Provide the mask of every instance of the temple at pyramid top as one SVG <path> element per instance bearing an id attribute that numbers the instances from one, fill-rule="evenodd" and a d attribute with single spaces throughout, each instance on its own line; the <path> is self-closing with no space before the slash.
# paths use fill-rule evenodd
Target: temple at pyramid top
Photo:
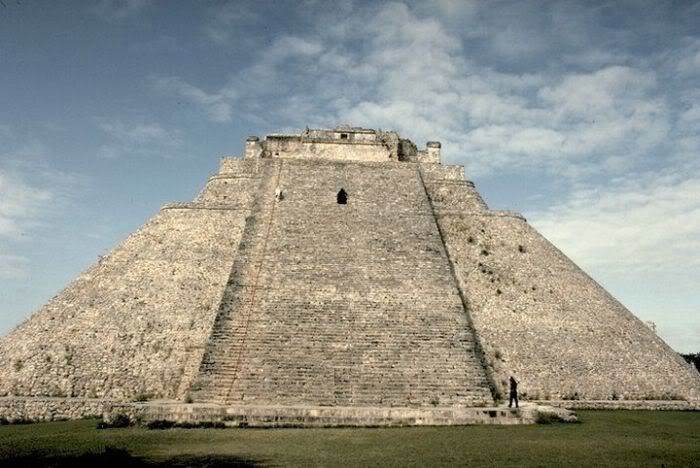
<path id="1" fill-rule="evenodd" d="M 411 140 L 401 138 L 395 131 L 385 131 L 348 126 L 339 126 L 333 129 L 311 129 L 307 127 L 299 134 L 270 134 L 263 140 L 253 135 L 246 140 L 245 159 L 264 158 L 325 159 L 330 160 L 365 161 L 379 162 L 384 161 L 406 161 L 426 163 L 440 163 L 440 153 L 441 143 L 436 141 L 428 142 L 425 149 L 419 150 Z"/>

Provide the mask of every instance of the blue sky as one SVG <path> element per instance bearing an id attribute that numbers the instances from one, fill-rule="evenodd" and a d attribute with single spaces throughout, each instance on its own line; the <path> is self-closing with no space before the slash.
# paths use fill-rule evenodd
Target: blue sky
<path id="1" fill-rule="evenodd" d="M 341 123 L 396 130 L 420 145 L 433 138 L 442 141 L 444 163 L 463 164 L 492 209 L 515 209 L 642 319 L 655 321 L 659 334 L 680 352 L 700 352 L 700 1 L 477 1 L 431 0 L 412 2 L 313 1 L 197 2 L 133 0 L 70 1 L 4 0 L 0 8 L 0 334 L 11 329 L 170 201 L 190 201 L 217 167 L 219 156 L 241 154 L 245 136 Z"/>

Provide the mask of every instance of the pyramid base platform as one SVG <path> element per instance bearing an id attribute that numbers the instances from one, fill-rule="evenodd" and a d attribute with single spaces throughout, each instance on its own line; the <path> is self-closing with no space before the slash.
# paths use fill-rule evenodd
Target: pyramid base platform
<path id="1" fill-rule="evenodd" d="M 107 423 L 125 415 L 133 422 L 153 427 L 259 427 L 263 428 L 278 427 L 385 427 L 418 426 L 475 425 L 487 424 L 507 425 L 536 423 L 541 414 L 546 413 L 559 420 L 575 421 L 576 416 L 571 411 L 532 404 L 524 404 L 518 409 L 511 409 L 505 406 L 468 408 L 416 408 L 284 406 L 222 405 L 214 403 L 202 403 L 186 404 L 179 402 L 153 402 L 116 405 L 104 416 Z"/>

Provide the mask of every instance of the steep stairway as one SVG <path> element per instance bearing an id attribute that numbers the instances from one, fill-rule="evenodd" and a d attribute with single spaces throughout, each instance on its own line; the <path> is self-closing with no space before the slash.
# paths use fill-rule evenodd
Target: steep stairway
<path id="1" fill-rule="evenodd" d="M 200 373 L 198 389 L 192 393 L 195 400 L 248 405 L 367 407 L 465 407 L 492 404 L 488 378 L 424 187 L 414 164 L 367 165 L 285 160 L 283 169 L 276 161 L 267 161 L 252 216 L 244 234 L 240 258 L 236 261 Z M 336 195 L 342 187 L 348 192 L 348 204 L 338 205 Z M 284 200 L 275 203 L 274 190 L 279 185 L 285 190 Z"/>
<path id="2" fill-rule="evenodd" d="M 234 263 L 213 329 L 206 352 L 201 365 L 198 379 L 193 387 L 192 397 L 198 401 L 228 402 L 241 400 L 240 389 L 241 368 L 246 357 L 251 316 L 256 312 L 260 274 L 265 260 L 265 254 L 277 204 L 275 194 L 282 166 L 282 161 L 276 164 L 270 163 L 262 165 L 260 182 L 253 207 L 246 224 L 238 257 Z"/>

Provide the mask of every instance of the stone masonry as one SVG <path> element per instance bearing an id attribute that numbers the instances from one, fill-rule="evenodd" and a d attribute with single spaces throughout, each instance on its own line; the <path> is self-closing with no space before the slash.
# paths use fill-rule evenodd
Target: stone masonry
<path id="1" fill-rule="evenodd" d="M 615 402 L 622 400 L 665 400 L 698 406 L 700 376 L 650 330 L 536 231 L 517 213 L 490 211 L 460 167 L 440 165 L 440 143 L 431 141 L 423 151 L 396 133 L 349 127 L 306 129 L 300 134 L 248 138 L 243 159 L 223 158 L 220 169 L 193 202 L 165 205 L 159 213 L 0 342 L 0 418 L 51 419 L 42 408 L 60 408 L 61 418 L 94 414 L 100 406 L 156 399 L 234 406 L 245 414 L 245 408 L 317 408 L 402 408 L 443 409 L 487 406 L 507 393 L 507 377 L 514 374 L 525 397 L 535 400 Z"/>
<path id="2" fill-rule="evenodd" d="M 266 404 L 301 404 L 381 406 L 470 406 L 491 400 L 487 380 L 437 227 L 416 164 L 350 162 L 262 158 L 257 165 L 262 177 L 260 198 L 255 205 L 221 305 L 193 395 L 196 400 Z M 346 205 L 337 204 L 336 195 L 343 188 L 351 197 Z M 280 187 L 284 198 L 277 203 L 273 195 L 275 187 Z M 247 170 L 247 161 L 241 161 L 239 170 Z"/>

